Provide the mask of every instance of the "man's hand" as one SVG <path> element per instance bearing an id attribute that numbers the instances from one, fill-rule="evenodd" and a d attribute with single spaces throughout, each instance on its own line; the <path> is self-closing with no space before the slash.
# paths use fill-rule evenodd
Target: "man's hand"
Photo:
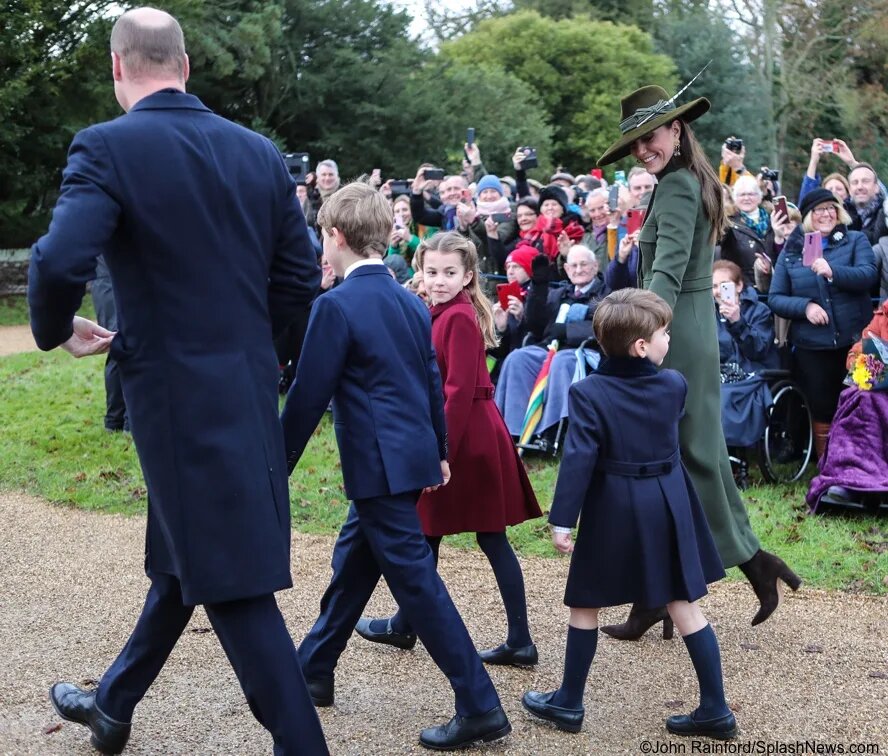
<path id="1" fill-rule="evenodd" d="M 846 142 L 840 139 L 836 139 L 835 142 L 838 149 L 833 153 L 837 156 L 850 167 L 853 167 L 857 162 L 854 156 Z"/>
<path id="2" fill-rule="evenodd" d="M 73 335 L 60 347 L 76 358 L 105 353 L 109 351 L 111 343 L 116 333 L 108 330 L 89 320 L 75 315 L 73 322 Z"/>
<path id="3" fill-rule="evenodd" d="M 460 202 L 457 206 L 457 217 L 459 221 L 460 228 L 464 230 L 473 223 L 476 217 L 477 213 L 475 206 L 472 204 L 464 202 Z"/>
<path id="4" fill-rule="evenodd" d="M 515 317 L 519 321 L 523 318 L 524 308 L 523 302 L 520 298 L 513 295 L 508 295 L 508 307 L 507 312 Z"/>
<path id="5" fill-rule="evenodd" d="M 569 533 L 561 533 L 553 530 L 552 533 L 552 541 L 556 550 L 564 554 L 570 554 L 574 550 L 572 539 L 572 535 Z"/>
<path id="6" fill-rule="evenodd" d="M 411 186 L 411 192 L 415 195 L 421 195 L 429 183 L 424 174 L 425 168 L 420 166 L 417 171 L 416 175 Z"/>

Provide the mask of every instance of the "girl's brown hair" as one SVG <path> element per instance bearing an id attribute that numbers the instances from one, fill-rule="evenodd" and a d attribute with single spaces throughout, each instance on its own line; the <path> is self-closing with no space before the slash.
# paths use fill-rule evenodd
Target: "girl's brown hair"
<path id="1" fill-rule="evenodd" d="M 423 269 L 425 253 L 429 251 L 436 251 L 442 253 L 455 253 L 459 255 L 462 264 L 466 271 L 472 274 L 471 279 L 464 289 L 472 302 L 486 349 L 496 347 L 499 343 L 495 330 L 492 306 L 480 289 L 478 257 L 476 248 L 473 242 L 456 232 L 441 232 L 421 242 L 414 256 L 414 263 L 418 269 Z"/>
<path id="2" fill-rule="evenodd" d="M 711 225 L 709 243 L 714 244 L 717 239 L 721 238 L 728 225 L 720 179 L 704 153 L 689 124 L 678 118 L 681 127 L 679 141 L 681 153 L 676 159 L 684 165 L 699 181 L 701 188 L 701 196 L 705 214 Z"/>

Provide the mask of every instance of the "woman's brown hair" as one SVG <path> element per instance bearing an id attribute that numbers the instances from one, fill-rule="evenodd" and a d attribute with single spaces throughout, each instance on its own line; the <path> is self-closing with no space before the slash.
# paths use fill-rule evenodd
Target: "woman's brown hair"
<path id="1" fill-rule="evenodd" d="M 681 128 L 679 140 L 681 155 L 676 157 L 699 181 L 701 189 L 701 196 L 705 214 L 711 225 L 710 243 L 714 244 L 717 239 L 721 238 L 728 225 L 728 221 L 725 211 L 721 183 L 718 175 L 710 163 L 689 124 L 678 118 Z"/>
<path id="2" fill-rule="evenodd" d="M 439 232 L 421 242 L 414 256 L 415 265 L 419 270 L 423 268 L 425 253 L 429 251 L 458 254 L 466 271 L 472 273 L 471 280 L 464 288 L 473 305 L 486 349 L 498 346 L 499 341 L 496 335 L 492 306 L 487 298 L 480 289 L 478 257 L 476 248 L 473 242 L 456 232 Z"/>

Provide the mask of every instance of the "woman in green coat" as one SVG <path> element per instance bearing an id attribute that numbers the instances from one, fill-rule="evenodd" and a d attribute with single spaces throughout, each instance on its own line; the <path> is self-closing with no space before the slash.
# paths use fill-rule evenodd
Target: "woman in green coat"
<path id="1" fill-rule="evenodd" d="M 685 412 L 679 428 L 682 459 L 698 492 L 724 567 L 739 566 L 750 582 L 761 604 L 751 624 L 763 623 L 778 606 L 780 579 L 796 591 L 801 581 L 780 558 L 761 549 L 734 481 L 720 421 L 720 376 L 718 343 L 711 301 L 711 280 L 715 239 L 723 232 L 725 217 L 720 182 L 688 124 L 706 112 L 711 105 L 704 97 L 678 107 L 662 88 L 647 85 L 622 100 L 621 137 L 597 162 L 601 167 L 631 155 L 658 179 L 638 242 L 640 253 L 639 285 L 658 293 L 673 309 L 670 351 L 662 366 L 680 371 L 689 383 Z M 665 608 L 633 607 L 626 623 L 601 628 L 604 632 L 621 639 L 637 639 L 656 622 L 667 619 Z"/>

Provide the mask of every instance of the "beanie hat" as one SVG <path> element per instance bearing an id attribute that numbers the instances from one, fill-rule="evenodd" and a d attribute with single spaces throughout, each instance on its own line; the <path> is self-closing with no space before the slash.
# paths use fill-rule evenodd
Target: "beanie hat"
<path id="1" fill-rule="evenodd" d="M 562 207 L 565 213 L 568 211 L 568 200 L 567 195 L 562 188 L 556 185 L 550 185 L 542 189 L 539 194 L 538 200 L 540 209 L 546 200 L 553 200 L 559 203 Z"/>
<path id="2" fill-rule="evenodd" d="M 818 205 L 829 202 L 841 208 L 841 204 L 831 192 L 821 187 L 819 187 L 806 194 L 800 204 L 799 209 L 803 219 Z"/>
<path id="3" fill-rule="evenodd" d="M 491 174 L 487 174 L 477 182 L 476 190 L 476 194 L 480 194 L 484 189 L 493 189 L 498 192 L 500 196 L 504 196 L 504 190 L 498 176 Z"/>
<path id="4" fill-rule="evenodd" d="M 507 266 L 510 262 L 515 263 L 522 267 L 526 272 L 531 277 L 533 272 L 532 267 L 533 259 L 540 253 L 536 248 L 526 245 L 519 245 L 508 256 L 505 262 Z"/>

